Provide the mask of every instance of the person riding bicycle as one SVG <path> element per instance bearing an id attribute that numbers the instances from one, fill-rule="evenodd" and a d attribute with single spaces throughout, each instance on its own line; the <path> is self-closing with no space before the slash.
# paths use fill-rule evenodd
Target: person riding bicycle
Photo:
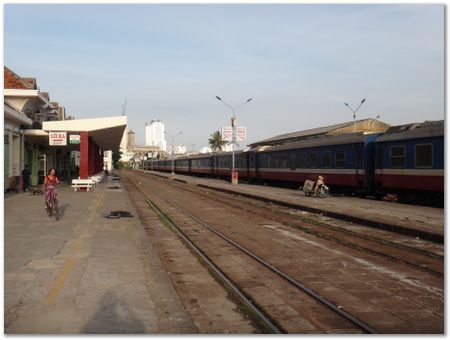
<path id="1" fill-rule="evenodd" d="M 52 196 L 52 194 L 55 198 L 57 197 L 57 193 L 56 186 L 60 183 L 57 176 L 55 168 L 51 168 L 48 172 L 48 174 L 45 178 L 44 182 L 45 202 L 45 209 L 49 208 L 48 207 L 48 203 Z M 57 200 L 56 203 L 57 204 Z"/>

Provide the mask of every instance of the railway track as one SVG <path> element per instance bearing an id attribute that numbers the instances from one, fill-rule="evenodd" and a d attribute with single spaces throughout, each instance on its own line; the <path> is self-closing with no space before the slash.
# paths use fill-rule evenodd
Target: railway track
<path id="1" fill-rule="evenodd" d="M 432 250 L 417 245 L 411 246 L 414 242 L 418 243 L 415 238 L 405 236 L 401 237 L 395 234 L 395 242 L 390 240 L 392 233 L 384 231 L 374 230 L 368 227 L 353 225 L 351 229 L 344 227 L 349 224 L 327 217 L 327 222 L 321 221 L 322 217 L 316 218 L 307 217 L 298 214 L 297 210 L 280 207 L 275 204 L 269 204 L 247 198 L 220 192 L 212 196 L 210 188 L 188 186 L 179 181 L 175 181 L 173 185 L 182 190 L 211 199 L 236 209 L 267 218 L 282 224 L 346 246 L 364 252 L 384 257 L 394 262 L 402 263 L 417 269 L 434 275 L 440 278 L 444 277 L 444 265 L 443 246 L 432 242 L 426 242 L 426 246 Z M 399 237 L 404 242 L 398 242 Z"/>
<path id="2" fill-rule="evenodd" d="M 210 223 L 207 218 L 200 218 L 198 214 L 189 211 L 174 200 L 156 192 L 162 184 L 155 185 L 154 180 L 152 188 L 148 186 L 145 175 L 140 174 L 127 178 L 134 183 L 148 203 L 169 221 L 191 247 L 197 248 L 196 252 L 207 259 L 203 261 L 214 263 L 216 256 L 210 254 L 214 253 L 204 240 L 211 240 L 211 236 L 205 235 L 214 233 L 215 237 L 219 237 L 229 245 L 233 245 L 233 249 L 239 249 L 239 256 L 233 251 L 231 256 L 238 258 L 250 257 L 265 269 L 259 268 L 252 281 L 260 280 L 258 282 L 273 281 L 273 274 L 282 279 L 284 289 L 296 299 L 304 301 L 306 295 L 327 310 L 320 312 L 327 314 L 332 313 L 337 315 L 344 320 L 346 332 L 364 332 L 368 333 L 385 332 L 393 332 L 387 327 L 382 327 L 378 329 L 371 324 L 372 319 L 366 317 L 368 313 L 362 313 L 363 318 L 353 315 L 358 313 L 358 308 L 350 307 L 348 311 L 340 305 L 335 297 L 328 299 L 322 294 L 311 288 L 295 275 L 291 275 L 288 270 L 283 269 L 284 265 L 277 265 L 278 260 L 272 256 L 260 256 L 251 248 L 255 245 L 249 245 L 248 238 L 244 238 L 235 231 L 225 230 L 221 223 Z M 323 226 L 299 224 L 298 219 L 286 220 L 288 216 L 281 218 L 279 213 L 275 220 L 275 213 L 266 211 L 263 215 L 261 209 L 250 204 L 242 206 L 240 201 L 239 208 L 227 201 L 226 197 L 215 197 L 215 201 L 228 209 L 244 212 L 247 216 L 252 215 L 259 215 L 259 218 L 278 223 L 284 227 L 294 227 L 301 233 L 318 237 L 329 242 L 333 242 L 345 247 L 374 256 L 386 258 L 385 250 L 374 251 L 373 247 L 381 245 L 377 241 L 365 239 L 366 243 L 375 242 L 369 249 L 367 245 L 363 247 L 355 245 L 361 242 L 352 239 L 360 237 L 351 233 L 344 233 L 339 228 L 335 229 Z M 278 330 L 285 332 L 294 331 L 274 313 L 270 306 L 261 305 L 252 293 L 245 289 L 245 285 L 241 293 L 235 293 L 246 297 L 250 302 L 255 300 L 254 308 L 256 313 L 266 317 L 268 321 L 274 320 L 273 326 L 268 326 L 274 333 Z M 428 262 L 425 267 L 418 259 L 405 261 L 396 259 L 400 262 L 418 270 L 425 271 L 434 276 L 440 276 L 439 271 L 432 268 Z M 211 200 L 211 195 L 207 193 L 184 188 L 172 188 L 176 190 L 184 190 L 185 195 L 190 195 L 198 200 Z M 235 287 L 239 291 L 239 286 L 245 280 L 231 276 L 220 269 L 220 260 L 215 270 L 219 270 Z M 334 327 L 328 328 L 316 320 L 314 331 L 306 326 L 306 332 L 326 332 Z M 417 256 L 426 256 L 433 258 L 432 256 L 416 253 Z M 312 231 L 312 227 L 322 229 Z M 338 237 L 332 233 L 341 233 Z M 237 260 L 245 263 L 249 260 Z M 333 319 L 336 325 L 336 315 Z M 314 325 L 314 321 L 307 324 Z M 346 239 L 341 238 L 343 233 Z M 261 312 L 256 312 L 261 307 Z M 290 324 L 296 323 L 291 320 Z M 227 249 L 226 246 L 220 249 Z M 272 274 L 267 274 L 268 270 Z M 213 244 L 218 243 L 214 240 Z M 369 322 L 362 319 L 366 318 Z M 315 306 L 310 308 L 319 308 Z M 440 317 L 438 312 L 436 316 Z"/>
<path id="3" fill-rule="evenodd" d="M 224 195 L 217 195 L 213 199 L 236 209 L 257 215 L 262 216 L 285 225 L 319 237 L 328 240 L 335 242 L 360 251 L 384 257 L 398 263 L 402 263 L 422 271 L 427 272 L 441 278 L 444 276 L 444 256 L 437 251 L 432 251 L 425 249 L 411 246 L 406 243 L 394 242 L 382 237 L 389 232 L 382 232 L 371 230 L 366 227 L 361 227 L 358 232 L 336 225 L 337 219 L 327 218 L 328 222 L 324 222 L 317 219 L 309 218 L 300 215 L 295 215 L 296 211 L 292 209 L 285 209 L 268 205 L 262 205 L 258 202 L 253 201 L 226 194 Z M 206 197 L 209 191 L 195 189 L 180 185 L 177 185 L 178 188 Z M 439 250 L 444 248 L 438 245 L 432 246 Z M 411 237 L 405 237 L 404 239 L 411 243 Z"/>

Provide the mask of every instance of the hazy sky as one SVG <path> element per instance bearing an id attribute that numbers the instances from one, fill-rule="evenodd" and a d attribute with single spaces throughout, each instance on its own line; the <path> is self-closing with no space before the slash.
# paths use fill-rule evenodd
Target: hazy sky
<path id="1" fill-rule="evenodd" d="M 216 94 L 232 105 L 237 105 L 252 96 L 253 101 L 237 110 L 238 125 L 248 127 L 248 143 L 283 133 L 350 121 L 353 115 L 343 103 L 348 102 L 355 108 L 362 99 L 367 99 L 358 112 L 357 119 L 379 116 L 390 125 L 444 119 L 444 5 L 219 5 L 215 4 L 189 5 L 86 5 L 30 5 L 10 4 L 4 6 L 4 64 L 22 77 L 36 77 L 41 91 L 49 91 L 51 99 L 66 107 L 67 113 L 78 118 L 102 117 L 119 115 L 126 97 L 129 126 L 136 134 L 136 143 L 145 144 L 145 123 L 156 117 L 164 122 L 169 133 L 183 132 L 176 141 L 197 149 L 207 145 L 208 136 L 222 125 L 229 125 L 230 110 L 216 99 Z"/>

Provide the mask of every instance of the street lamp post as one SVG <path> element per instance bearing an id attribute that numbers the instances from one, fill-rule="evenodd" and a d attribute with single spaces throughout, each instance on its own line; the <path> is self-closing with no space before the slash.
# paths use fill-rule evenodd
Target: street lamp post
<path id="1" fill-rule="evenodd" d="M 231 174 L 232 184 L 237 184 L 237 173 L 235 170 L 235 154 L 236 134 L 236 109 L 248 103 L 253 99 L 251 98 L 247 99 L 245 102 L 239 105 L 235 108 L 230 105 L 224 101 L 218 96 L 216 96 L 216 98 L 227 106 L 232 110 L 233 115 L 231 119 L 232 131 L 232 169 Z M 235 181 L 232 180 L 235 179 Z"/>
<path id="2" fill-rule="evenodd" d="M 181 132 L 180 132 L 173 136 L 167 132 L 165 131 L 164 133 L 168 135 L 172 140 L 171 145 L 172 151 L 171 149 L 172 167 L 172 172 L 170 173 L 174 174 L 174 143 L 175 137 L 183 133 Z"/>
<path id="3" fill-rule="evenodd" d="M 356 123 L 355 121 L 356 117 L 356 113 L 361 106 L 366 100 L 367 99 L 362 99 L 361 103 L 359 105 L 356 109 L 357 110 L 353 110 L 348 103 L 344 103 L 344 105 L 348 107 L 353 113 L 353 120 L 354 132 L 356 132 Z"/>

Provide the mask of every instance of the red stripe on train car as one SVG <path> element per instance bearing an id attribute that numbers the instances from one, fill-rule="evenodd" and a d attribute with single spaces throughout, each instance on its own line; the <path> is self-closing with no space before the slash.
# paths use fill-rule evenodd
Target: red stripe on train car
<path id="1" fill-rule="evenodd" d="M 303 182 L 307 179 L 315 180 L 319 174 L 312 174 L 293 172 L 260 172 L 261 179 L 284 181 L 299 182 Z M 336 185 L 353 186 L 357 186 L 358 180 L 363 181 L 365 176 L 361 175 L 357 176 L 356 174 L 323 174 L 324 180 L 328 185 Z"/>
<path id="2" fill-rule="evenodd" d="M 378 184 L 379 181 L 383 187 L 390 188 L 416 190 L 435 191 L 444 192 L 444 176 L 434 176 L 412 175 L 389 175 L 375 174 L 375 180 Z"/>

